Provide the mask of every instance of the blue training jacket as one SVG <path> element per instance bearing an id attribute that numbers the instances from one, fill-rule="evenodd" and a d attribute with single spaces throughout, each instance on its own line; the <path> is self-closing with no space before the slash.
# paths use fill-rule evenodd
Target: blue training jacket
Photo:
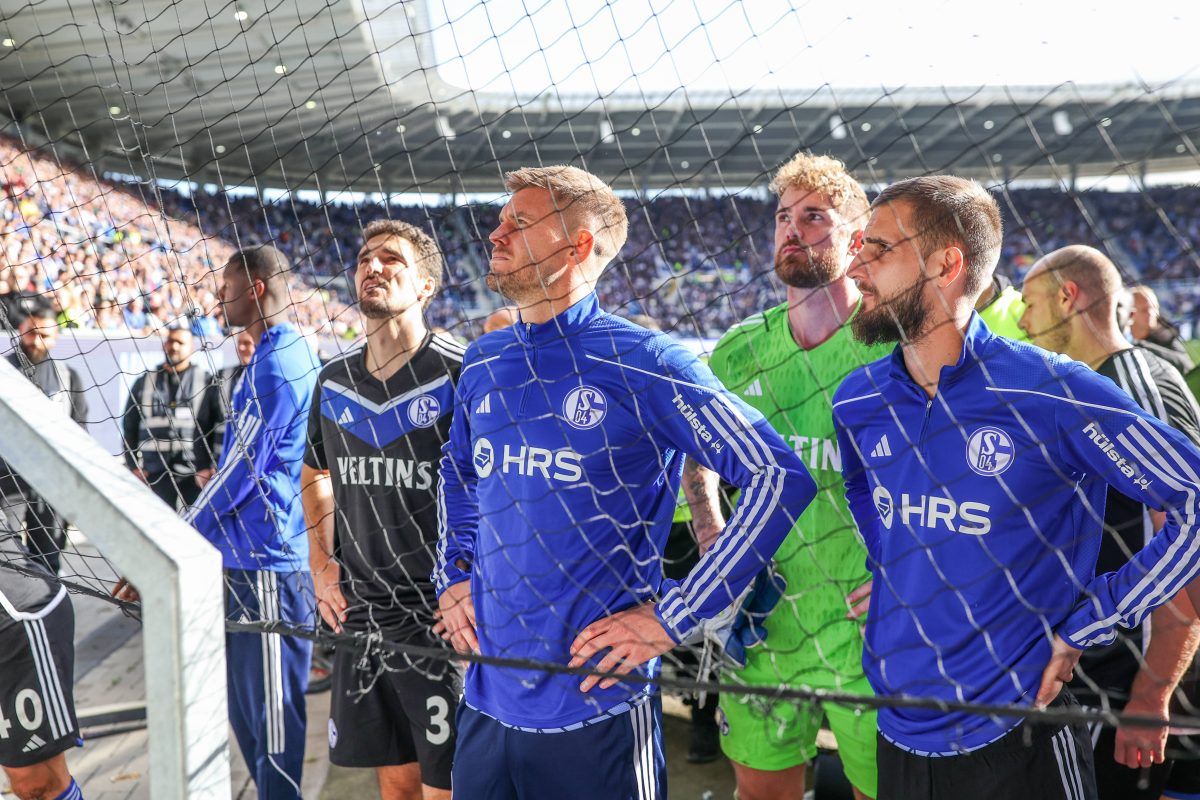
<path id="1" fill-rule="evenodd" d="M 1032 704 L 1049 656 L 1052 632 L 1080 648 L 1114 641 L 1116 625 L 1131 627 L 1185 586 L 1200 566 L 1200 543 L 1194 526 L 1200 509 L 1200 454 L 1186 437 L 1145 412 L 1113 382 L 1075 361 L 991 333 L 977 315 L 972 316 L 959 363 L 942 369 L 937 395 L 931 400 L 908 374 L 900 350 L 852 373 L 835 393 L 833 408 L 850 507 L 868 549 L 874 583 L 863 658 L 865 671 L 879 695 L 903 695 L 997 705 Z M 881 732 L 901 746 L 928 755 L 973 750 L 996 739 L 1019 722 L 965 713 L 884 707 L 877 718 Z M 1118 572 L 1094 576 L 1108 484 L 1153 508 L 1168 510 L 1165 528 Z"/>
<path id="2" fill-rule="evenodd" d="M 572 641 L 589 623 L 646 601 L 657 601 L 656 614 L 676 640 L 730 605 L 773 555 L 817 489 L 801 462 L 758 412 L 725 390 L 699 358 L 670 339 L 602 311 L 593 293 L 545 324 L 520 324 L 485 336 L 468 347 L 457 391 L 450 437 L 443 450 L 439 488 L 441 527 L 434 578 L 438 591 L 470 577 L 483 655 L 566 664 Z M 529 669 L 471 665 L 467 675 L 464 700 L 473 707 L 509 725 L 544 730 L 567 728 L 619 710 L 649 691 L 647 684 L 625 684 L 581 694 L 580 677 Z M 664 579 L 661 561 L 676 502 L 685 453 L 741 489 L 741 499 L 722 536 L 683 582 Z M 640 674 L 657 674 L 656 658 Z"/>
<path id="3" fill-rule="evenodd" d="M 308 569 L 308 542 L 300 496 L 300 472 L 305 448 L 309 411 L 321 367 L 316 353 L 293 325 L 286 323 L 269 328 L 262 337 L 231 398 L 231 414 L 217 472 L 184 518 L 221 551 L 225 568 L 290 572 Z"/>

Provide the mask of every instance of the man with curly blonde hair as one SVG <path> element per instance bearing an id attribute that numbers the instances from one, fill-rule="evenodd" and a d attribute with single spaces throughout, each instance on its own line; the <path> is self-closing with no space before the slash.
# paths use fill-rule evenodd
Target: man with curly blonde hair
<path id="1" fill-rule="evenodd" d="M 779 199 L 775 216 L 775 273 L 787 287 L 787 302 L 753 315 L 732 328 L 719 342 L 709 363 L 720 381 L 768 419 L 806 464 L 819 485 L 818 497 L 801 516 L 775 557 L 773 570 L 787 587 L 766 621 L 766 640 L 746 652 L 746 662 L 733 679 L 747 685 L 805 687 L 849 694 L 872 694 L 862 670 L 862 635 L 846 596 L 867 583 L 866 555 L 850 518 L 842 490 L 841 461 L 833 430 L 830 398 L 848 372 L 883 355 L 886 349 L 858 344 L 849 325 L 859 308 L 860 294 L 845 274 L 860 245 L 869 206 L 864 190 L 836 158 L 799 153 L 778 169 L 769 186 Z M 836 735 L 844 768 L 858 798 L 875 797 L 875 714 L 863 709 L 831 704 L 798 704 L 733 693 L 722 693 L 719 719 L 722 749 L 734 764 L 740 800 L 801 800 L 805 793 L 805 764 L 816 756 L 816 735 L 825 716 Z M 693 510 L 695 531 L 703 549 L 722 525 L 716 476 L 689 461 L 683 483 Z"/>

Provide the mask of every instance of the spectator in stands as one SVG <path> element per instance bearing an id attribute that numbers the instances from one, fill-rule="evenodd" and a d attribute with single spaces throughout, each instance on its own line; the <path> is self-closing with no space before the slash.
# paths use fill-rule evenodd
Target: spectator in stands
<path id="1" fill-rule="evenodd" d="M 147 304 L 147 333 L 161 333 L 167 329 L 168 325 L 172 324 L 166 300 L 160 293 L 151 296 Z"/>
<path id="2" fill-rule="evenodd" d="M 1200 409 L 1176 369 L 1144 348 L 1128 344 L 1122 333 L 1115 305 L 1124 291 L 1119 270 L 1103 253 L 1091 247 L 1069 246 L 1049 254 L 1035 264 L 1025 279 L 1024 290 L 1033 307 L 1021 322 L 1035 344 L 1089 365 L 1113 381 L 1146 410 L 1200 445 Z M 1166 719 L 1173 692 L 1194 658 L 1200 638 L 1200 625 L 1185 591 L 1169 603 L 1154 610 L 1140 627 L 1121 630 L 1115 643 L 1084 651 L 1069 689 L 1087 706 L 1111 705 L 1130 714 Z M 1097 786 L 1101 800 L 1158 800 L 1171 770 L 1171 760 L 1163 761 L 1168 729 L 1097 726 L 1093 738 Z M 1104 511 L 1105 535 L 1101 542 L 1096 569 L 1098 574 L 1119 570 L 1144 544 L 1146 531 L 1162 529 L 1164 514 L 1144 506 L 1110 485 Z"/>
<path id="3" fill-rule="evenodd" d="M 122 421 L 126 465 L 169 506 L 175 510 L 194 504 L 201 490 L 197 470 L 211 470 L 213 462 L 211 454 L 216 447 L 216 432 L 223 426 L 225 415 L 219 389 L 208 371 L 193 362 L 194 340 L 189 328 L 177 327 L 169 331 L 163 342 L 165 359 L 162 365 L 143 374 L 132 386 Z"/>
<path id="4" fill-rule="evenodd" d="M 1182 374 L 1186 374 L 1195 366 L 1177 329 L 1162 316 L 1160 303 L 1156 294 L 1151 288 L 1144 286 L 1131 288 L 1132 302 L 1131 332 L 1136 341 L 1172 365 Z"/>
<path id="5" fill-rule="evenodd" d="M 6 188 L 0 200 L 0 266 L 0 297 L 13 292 L 43 293 L 71 283 L 74 299 L 64 297 L 70 324 L 112 331 L 112 320 L 100 321 L 106 300 L 124 308 L 136 295 L 157 310 L 157 316 L 135 317 L 134 335 L 147 333 L 142 322 L 166 324 L 185 317 L 194 304 L 211 310 L 216 289 L 212 271 L 233 251 L 227 240 L 275 244 L 293 261 L 300 276 L 340 277 L 358 247 L 351 237 L 334 231 L 357 231 L 360 218 L 389 217 L 420 226 L 439 240 L 447 258 L 447 289 L 426 310 L 430 324 L 463 336 L 467 316 L 477 305 L 477 282 L 489 248 L 481 232 L 495 228 L 497 205 L 409 207 L 362 202 L 350 205 L 305 202 L 293 195 L 277 203 L 200 191 L 186 196 L 159 189 L 152 200 L 138 195 L 139 187 L 101 182 L 49 155 L 22 151 L 20 143 L 0 136 L 0 155 Z M 743 317 L 782 301 L 784 288 L 772 275 L 770 204 L 756 195 L 742 194 L 703 196 L 660 195 L 632 209 L 625 258 L 603 277 L 597 290 L 605 306 L 629 314 L 649 314 L 671 331 L 717 338 Z M 1138 280 L 1189 280 L 1163 296 L 1164 315 L 1178 321 L 1186 338 L 1200 318 L 1200 287 L 1195 280 L 1196 262 L 1186 242 L 1200 238 L 1200 187 L 1187 187 L 1128 192 L 1066 192 L 1055 189 L 1004 189 L 1005 222 L 1000 270 L 1016 281 L 1045 252 L 1073 243 L 1107 245 Z M 324 281 L 322 289 L 300 291 L 293 302 L 300 329 L 354 340 L 362 331 L 345 281 Z"/>
<path id="6" fill-rule="evenodd" d="M 140 187 L 98 181 L 85 170 L 61 163 L 55 155 L 24 150 L 19 141 L 0 136 L 0 159 L 7 188 L 0 198 L 0 295 L 54 293 L 61 324 L 82 328 L 114 329 L 111 316 L 102 325 L 99 308 L 114 301 L 123 311 L 135 297 L 126 329 L 139 336 L 187 318 L 194 304 L 211 310 L 215 304 L 214 267 L 224 262 L 234 248 L 218 236 L 234 237 L 232 225 L 216 227 L 210 223 L 221 219 L 212 213 L 202 219 L 195 207 L 185 208 L 184 198 L 165 192 L 151 200 L 138 195 Z M 323 290 L 300 293 L 292 304 L 306 333 L 324 329 L 341 336 L 355 322 L 344 303 Z M 307 216 L 295 215 L 290 226 L 276 209 L 271 220 L 281 231 L 263 224 L 267 214 L 259 206 L 256 219 L 238 219 L 237 239 L 259 241 L 282 239 L 326 242 L 326 235 L 289 235 L 303 226 L 318 230 L 316 206 L 308 206 Z M 322 259 L 323 275 L 336 272 L 333 259 Z M 223 196 L 208 196 L 204 202 L 213 207 L 227 201 Z M 211 333 L 211 322 L 201 322 L 205 334 Z M 164 200 L 166 210 L 155 205 Z M 177 206 L 182 214 L 170 214 Z"/>
<path id="7" fill-rule="evenodd" d="M 52 358 L 50 353 L 57 341 L 58 329 L 55 311 L 47 302 L 34 304 L 18 325 L 19 349 L 8 356 L 9 361 L 37 385 L 60 408 L 63 418 L 68 417 L 86 428 L 88 408 L 83 384 L 77 372 L 65 364 Z M 60 565 L 60 552 L 66 543 L 66 523 L 23 479 L 0 461 L 0 501 L 13 529 L 25 531 L 28 547 L 32 555 L 57 576 Z"/>
<path id="8" fill-rule="evenodd" d="M 513 306 L 502 306 L 491 313 L 485 320 L 483 326 L 483 333 L 486 334 L 509 327 L 515 324 L 519 321 L 519 310 Z"/>
<path id="9" fill-rule="evenodd" d="M 87 313 L 80 298 L 78 287 L 71 283 L 64 283 L 55 287 L 49 294 L 50 301 L 56 313 L 56 319 L 60 328 L 64 329 L 81 328 L 87 321 L 86 317 Z"/>
<path id="10" fill-rule="evenodd" d="M 143 298 L 139 295 L 130 299 L 124 311 L 124 322 L 130 334 L 137 335 L 142 335 L 147 332 L 148 324 L 148 316 L 145 311 Z"/>
<path id="11" fill-rule="evenodd" d="M 95 327 L 102 332 L 116 334 L 127 330 L 124 319 L 115 301 L 111 299 L 103 299 L 95 307 Z"/>

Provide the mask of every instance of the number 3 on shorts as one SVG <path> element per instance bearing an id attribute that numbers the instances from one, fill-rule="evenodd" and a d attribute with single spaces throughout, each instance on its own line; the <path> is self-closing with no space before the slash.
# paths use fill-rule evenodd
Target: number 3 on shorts
<path id="1" fill-rule="evenodd" d="M 430 727 L 426 734 L 427 740 L 434 745 L 443 745 L 449 738 L 451 729 L 448 718 L 449 710 L 449 705 L 446 699 L 440 696 L 429 696 L 427 700 L 427 709 L 430 713 Z"/>

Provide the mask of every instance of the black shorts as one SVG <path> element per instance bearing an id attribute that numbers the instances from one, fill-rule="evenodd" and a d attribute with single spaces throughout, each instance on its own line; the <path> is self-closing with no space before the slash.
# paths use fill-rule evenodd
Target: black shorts
<path id="1" fill-rule="evenodd" d="M 339 766 L 373 768 L 418 763 L 423 784 L 440 789 L 451 788 L 451 770 L 456 741 L 455 714 L 462 692 L 462 673 L 456 661 L 407 657 L 402 653 L 369 651 L 339 645 L 334 655 L 329 731 L 330 761 Z"/>
<path id="2" fill-rule="evenodd" d="M 11 768 L 27 767 L 38 764 L 73 747 L 81 745 L 73 702 L 74 631 L 75 623 L 72 605 L 66 593 L 62 592 L 39 612 L 20 613 L 18 620 L 0 610 L 0 709 L 0 765 Z"/>
<path id="3" fill-rule="evenodd" d="M 1059 728 L 1025 722 L 993 744 L 961 755 L 938 757 L 919 756 L 898 747 L 880 734 L 877 741 L 878 800 L 1060 800 L 1096 800 L 1097 794 L 1092 758 L 1092 746 L 1084 722 L 1075 723 Z M 1050 707 L 1079 707 L 1077 702 L 1065 689 Z"/>

